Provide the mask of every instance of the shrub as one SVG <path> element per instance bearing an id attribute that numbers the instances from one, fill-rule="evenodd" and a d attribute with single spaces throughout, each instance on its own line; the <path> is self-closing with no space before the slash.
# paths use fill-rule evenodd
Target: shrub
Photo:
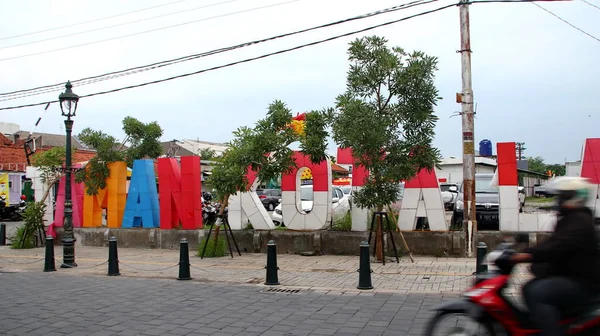
<path id="1" fill-rule="evenodd" d="M 23 225 L 16 228 L 16 232 L 8 238 L 11 240 L 11 248 L 16 249 L 28 249 L 36 247 L 35 237 L 31 231 L 31 235 L 28 231 L 26 235 L 26 225 Z M 23 238 L 25 235 L 25 239 Z"/>
<path id="2" fill-rule="evenodd" d="M 213 237 L 208 238 L 208 243 L 204 257 L 210 258 L 215 257 L 222 257 L 226 255 L 226 250 L 225 245 L 226 247 L 225 238 L 220 236 L 219 236 L 215 249 L 215 241 Z M 201 256 L 205 245 L 207 244 L 207 240 L 203 239 L 198 245 L 198 256 Z"/>
<path id="3" fill-rule="evenodd" d="M 351 231 L 352 226 L 352 222 L 351 213 L 349 212 L 342 217 L 334 218 L 333 223 L 331 230 L 338 231 Z"/>

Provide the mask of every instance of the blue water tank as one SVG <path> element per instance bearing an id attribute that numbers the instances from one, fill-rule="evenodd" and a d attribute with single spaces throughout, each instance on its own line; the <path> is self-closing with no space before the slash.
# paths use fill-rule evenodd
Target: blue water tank
<path id="1" fill-rule="evenodd" d="M 487 139 L 483 139 L 479 144 L 479 155 L 483 157 L 490 157 L 493 155 L 492 152 L 492 143 L 491 141 Z"/>

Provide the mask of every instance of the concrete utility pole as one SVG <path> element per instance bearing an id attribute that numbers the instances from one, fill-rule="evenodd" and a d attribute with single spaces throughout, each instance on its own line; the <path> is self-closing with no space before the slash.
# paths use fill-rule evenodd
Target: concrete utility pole
<path id="1" fill-rule="evenodd" d="M 465 253 L 467 257 L 473 257 L 475 241 L 475 234 L 477 230 L 476 213 L 475 180 L 474 116 L 471 68 L 471 54 L 469 8 L 470 2 L 467 0 L 461 0 L 460 11 L 461 47 L 459 51 L 461 55 L 462 79 L 462 90 L 461 94 L 457 96 L 457 101 L 461 104 L 463 151 L 463 182 L 464 208 L 463 229 L 465 233 Z"/>
<path id="2" fill-rule="evenodd" d="M 517 158 L 517 160 L 524 160 L 523 152 L 527 149 L 524 147 L 525 143 L 523 142 L 516 142 Z"/>

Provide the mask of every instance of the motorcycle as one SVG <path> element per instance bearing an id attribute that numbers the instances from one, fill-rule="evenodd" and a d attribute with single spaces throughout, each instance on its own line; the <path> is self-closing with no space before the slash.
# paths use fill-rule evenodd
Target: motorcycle
<path id="1" fill-rule="evenodd" d="M 205 201 L 202 208 L 203 224 L 206 225 L 211 225 L 215 223 L 217 218 L 217 209 L 211 202 L 207 202 Z"/>
<path id="2" fill-rule="evenodd" d="M 26 208 L 26 203 L 22 198 L 18 205 L 7 205 L 6 200 L 0 197 L 0 219 L 5 220 L 21 221 L 23 219 L 23 215 Z"/>
<path id="3" fill-rule="evenodd" d="M 461 299 L 443 304 L 435 308 L 436 314 L 429 323 L 425 335 L 435 335 L 436 328 L 441 325 L 444 319 L 456 315 L 463 315 L 469 319 L 466 327 L 454 327 L 448 332 L 441 334 L 446 336 L 473 335 L 488 335 L 497 336 L 502 335 L 523 336 L 538 335 L 542 332 L 536 329 L 527 312 L 520 309 L 502 292 L 508 285 L 510 277 L 515 265 L 509 261 L 511 257 L 515 252 L 513 248 L 514 243 L 505 241 L 487 255 L 485 260 L 490 270 L 476 275 L 473 286 L 464 292 Z M 562 325 L 568 328 L 568 335 L 578 335 L 595 336 L 600 335 L 600 295 L 590 298 L 586 305 L 575 307 L 569 307 L 562 312 L 563 318 Z M 516 243 L 524 243 L 528 241 L 528 234 L 517 236 Z"/>

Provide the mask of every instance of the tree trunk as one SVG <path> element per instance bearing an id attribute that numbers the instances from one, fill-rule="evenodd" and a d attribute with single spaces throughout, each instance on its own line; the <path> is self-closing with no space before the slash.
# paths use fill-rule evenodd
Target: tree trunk
<path id="1" fill-rule="evenodd" d="M 376 257 L 378 262 L 382 262 L 384 257 L 383 240 L 383 232 L 382 228 L 383 224 L 382 220 L 382 216 L 377 215 L 376 232 Z M 383 206 L 378 206 L 377 211 L 378 212 L 382 212 L 383 210 Z"/>
<path id="2" fill-rule="evenodd" d="M 226 195 L 224 199 L 221 204 L 221 207 L 219 211 L 218 218 L 219 216 L 222 220 L 222 223 L 225 223 L 226 220 L 223 216 L 225 209 L 228 205 L 228 201 L 230 197 L 230 195 Z M 221 225 L 217 226 L 216 225 L 214 237 L 215 247 L 218 241 L 218 238 L 220 230 L 220 226 Z"/>

